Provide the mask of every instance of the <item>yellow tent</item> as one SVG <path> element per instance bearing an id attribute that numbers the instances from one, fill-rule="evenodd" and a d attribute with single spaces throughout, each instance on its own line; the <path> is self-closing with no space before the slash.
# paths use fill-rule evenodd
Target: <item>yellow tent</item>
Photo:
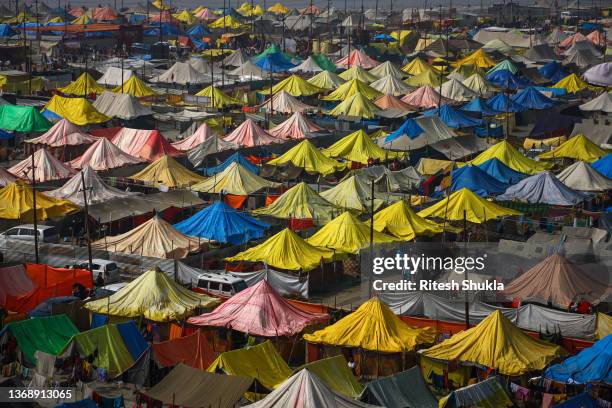
<path id="1" fill-rule="evenodd" d="M 323 92 L 324 90 L 310 83 L 299 76 L 294 74 L 281 81 L 272 87 L 272 93 L 276 94 L 277 92 L 284 91 L 296 97 L 303 96 L 308 96 Z M 258 93 L 265 94 L 270 94 L 270 88 L 258 91 Z"/>
<path id="2" fill-rule="evenodd" d="M 64 21 L 61 17 L 57 16 L 53 18 L 52 18 L 47 21 L 47 23 L 63 23 Z"/>
<path id="3" fill-rule="evenodd" d="M 124 317 L 137 317 L 142 316 L 152 321 L 163 322 L 175 320 L 181 320 L 192 315 L 199 308 L 209 308 L 220 303 L 218 299 L 194 292 L 184 288 L 161 271 L 149 270 L 107 298 L 103 298 L 86 303 L 84 307 L 93 312 L 108 315 Z"/>
<path id="4" fill-rule="evenodd" d="M 285 192 L 280 197 L 267 207 L 259 208 L 253 211 L 254 214 L 263 215 L 284 219 L 294 218 L 297 219 L 313 219 L 316 225 L 321 225 L 331 220 L 333 211 L 340 212 L 338 208 L 323 198 L 304 182 L 297 184 Z"/>
<path id="5" fill-rule="evenodd" d="M 238 100 L 233 98 L 222 91 L 218 88 L 210 85 L 196 93 L 196 96 L 204 96 L 210 98 L 210 102 L 208 106 L 218 108 L 224 108 L 228 106 L 239 105 L 243 104 Z"/>
<path id="6" fill-rule="evenodd" d="M 326 70 L 324 70 L 306 81 L 311 84 L 325 90 L 332 90 L 337 88 L 341 85 L 346 82 L 336 74 Z"/>
<path id="7" fill-rule="evenodd" d="M 221 29 L 225 28 L 232 29 L 239 29 L 243 27 L 242 23 L 234 17 L 230 15 L 226 15 L 217 19 L 209 25 L 209 28 L 216 29 Z"/>
<path id="8" fill-rule="evenodd" d="M 156 95 L 158 94 L 149 87 L 139 78 L 135 75 L 133 75 L 122 84 L 118 86 L 112 90 L 112 92 L 119 93 L 123 93 L 128 94 L 134 97 L 138 98 Z"/>
<path id="9" fill-rule="evenodd" d="M 348 97 L 360 92 L 364 97 L 370 100 L 375 99 L 382 94 L 376 90 L 365 83 L 357 79 L 352 79 L 339 86 L 336 90 L 321 99 L 331 101 L 345 101 Z"/>
<path id="10" fill-rule="evenodd" d="M 342 347 L 353 347 L 361 349 L 386 353 L 397 353 L 414 350 L 418 345 L 435 343 L 436 331 L 428 327 L 420 329 L 412 327 L 405 323 L 388 308 L 379 298 L 375 297 L 362 304 L 358 309 L 334 324 L 323 329 L 303 336 L 306 341 L 310 342 Z"/>
<path id="11" fill-rule="evenodd" d="M 355 211 L 360 213 L 365 212 L 370 212 L 372 204 L 371 197 L 371 188 L 369 183 L 359 176 L 352 175 L 342 181 L 331 189 L 324 191 L 320 194 L 324 199 L 341 208 Z M 390 199 L 383 200 L 374 196 L 374 209 L 375 211 Z"/>
<path id="12" fill-rule="evenodd" d="M 198 6 L 192 10 L 192 14 L 195 15 L 197 14 L 206 8 L 207 7 L 205 7 L 201 5 L 199 6 Z"/>
<path id="13" fill-rule="evenodd" d="M 558 147 L 550 151 L 540 154 L 539 158 L 544 159 L 567 158 L 583 161 L 591 163 L 608 154 L 608 152 L 598 146 L 582 134 L 578 134 L 563 143 Z"/>
<path id="14" fill-rule="evenodd" d="M 370 243 L 370 227 L 364 223 L 351 213 L 346 211 L 328 223 L 305 241 L 316 247 L 333 249 L 339 252 L 353 254 L 357 254 L 361 248 L 367 247 Z M 374 230 L 374 244 L 394 242 L 399 239 Z"/>
<path id="15" fill-rule="evenodd" d="M 263 343 L 250 347 L 233 350 L 220 354 L 206 371 L 214 373 L 220 370 L 228 375 L 241 376 L 255 378 L 262 385 L 269 389 L 275 389 L 292 375 L 292 371 L 280 355 L 270 340 Z"/>
<path id="16" fill-rule="evenodd" d="M 523 155 L 514 147 L 508 142 L 504 140 L 490 147 L 481 153 L 474 159 L 466 163 L 456 163 L 460 166 L 467 164 L 479 165 L 493 158 L 496 158 L 512 169 L 527 174 L 535 174 L 541 171 L 547 170 L 551 167 L 551 163 L 540 162 L 530 159 Z"/>
<path id="17" fill-rule="evenodd" d="M 462 84 L 466 86 L 466 87 L 480 95 L 485 95 L 493 92 L 497 90 L 497 88 L 487 81 L 483 75 L 478 72 L 476 72 L 471 75 L 462 81 Z"/>
<path id="18" fill-rule="evenodd" d="M 413 75 L 418 75 L 428 71 L 434 71 L 433 67 L 426 62 L 421 59 L 422 58 L 417 57 L 402 67 L 402 71 L 408 74 Z"/>
<path id="19" fill-rule="evenodd" d="M 416 169 L 421 175 L 433 175 L 437 173 L 442 170 L 444 173 L 448 172 L 455 166 L 455 162 L 447 160 L 434 159 L 430 158 L 421 158 L 418 163 Z"/>
<path id="20" fill-rule="evenodd" d="M 218 193 L 223 192 L 234 195 L 248 195 L 265 188 L 276 188 L 281 186 L 281 183 L 269 181 L 253 173 L 237 162 L 233 162 L 221 172 L 212 176 L 205 180 L 191 186 L 191 190 L 206 193 Z"/>
<path id="21" fill-rule="evenodd" d="M 173 17 L 179 21 L 183 22 L 189 25 L 193 24 L 196 22 L 196 18 L 187 10 L 185 9 L 179 13 L 173 14 Z"/>
<path id="22" fill-rule="evenodd" d="M 280 3 L 277 3 L 272 6 L 268 8 L 268 11 L 275 14 L 285 14 L 289 13 L 290 9 Z"/>
<path id="23" fill-rule="evenodd" d="M 86 24 L 90 24 L 93 22 L 91 18 L 85 14 L 84 14 L 72 21 L 71 24 L 75 25 Z"/>
<path id="24" fill-rule="evenodd" d="M 68 85 L 62 88 L 58 88 L 57 90 L 62 93 L 68 95 L 87 96 L 93 93 L 98 94 L 102 94 L 106 89 L 100 85 L 93 79 L 89 73 L 85 72 L 76 79 Z"/>
<path id="25" fill-rule="evenodd" d="M 47 110 L 65 119 L 74 124 L 81 126 L 92 124 L 97 124 L 109 121 L 111 119 L 97 111 L 89 101 L 84 98 L 71 98 L 54 95 L 44 107 L 43 112 Z"/>
<path id="26" fill-rule="evenodd" d="M 495 203 L 486 200 L 466 188 L 463 188 L 456 191 L 449 196 L 435 204 L 419 212 L 418 215 L 422 217 L 432 217 L 456 221 L 463 221 L 465 212 L 466 220 L 473 223 L 482 223 L 486 221 L 496 219 L 501 217 L 521 214 L 520 212 L 503 207 Z"/>
<path id="27" fill-rule="evenodd" d="M 153 6 L 160 10 L 170 10 L 171 8 L 172 7 L 166 4 L 163 4 L 162 0 L 156 0 L 152 2 L 152 4 Z"/>
<path id="28" fill-rule="evenodd" d="M 349 96 L 343 101 L 327 113 L 332 116 L 345 116 L 356 117 L 366 119 L 373 119 L 379 111 L 379 107 L 374 104 L 361 93 L 358 92 L 350 96 Z"/>
<path id="29" fill-rule="evenodd" d="M 18 181 L 7 185 L 0 190 L 0 219 L 7 219 L 20 220 L 24 222 L 28 222 L 32 221 L 34 216 L 33 205 L 33 189 L 28 185 L 20 181 Z M 69 201 L 57 199 L 46 195 L 40 192 L 36 192 L 36 212 L 38 220 L 44 220 L 55 217 L 62 217 L 81 208 Z"/>
<path id="30" fill-rule="evenodd" d="M 484 75 L 484 71 L 475 65 L 471 64 L 465 64 L 455 67 L 451 72 L 451 73 L 455 73 L 460 75 L 464 78 L 467 78 L 471 76 L 476 73 L 481 74 L 479 75 Z"/>
<path id="31" fill-rule="evenodd" d="M 5 22 L 9 24 L 18 24 L 24 22 L 35 22 L 37 18 L 30 16 L 27 12 L 23 11 L 17 14 L 17 15 L 6 21 Z"/>
<path id="32" fill-rule="evenodd" d="M 440 82 L 444 80 L 444 76 L 440 74 L 432 69 L 433 70 L 427 70 L 417 75 L 410 77 L 403 82 L 412 87 L 417 87 L 424 86 L 428 85 L 432 87 L 436 87 L 440 86 Z"/>
<path id="33" fill-rule="evenodd" d="M 364 385 L 360 383 L 348 366 L 347 362 L 343 355 L 336 355 L 336 356 L 325 358 L 308 363 L 298 368 L 293 372 L 297 372 L 305 369 L 314 374 L 328 386 L 333 390 L 343 395 L 354 398 L 358 398 L 364 390 Z"/>
<path id="34" fill-rule="evenodd" d="M 236 9 L 236 11 L 242 14 L 245 12 L 248 12 L 252 10 L 252 7 L 250 3 L 246 2 L 243 2 L 240 7 Z"/>
<path id="35" fill-rule="evenodd" d="M 344 169 L 347 166 L 327 157 L 308 140 L 305 139 L 282 155 L 266 163 L 267 165 L 278 166 L 289 164 L 303 169 L 309 173 L 318 173 L 325 176 Z"/>
<path id="36" fill-rule="evenodd" d="M 357 79 L 365 83 L 370 83 L 378 80 L 380 78 L 375 75 L 364 69 L 359 66 L 353 66 L 340 74 L 339 73 L 339 77 L 347 81 L 349 81 L 353 79 Z"/>
<path id="37" fill-rule="evenodd" d="M 423 355 L 436 360 L 455 361 L 473 363 L 493 369 L 503 375 L 512 376 L 518 376 L 535 371 L 541 371 L 553 360 L 566 355 L 565 351 L 559 346 L 531 337 L 515 326 L 497 309 L 476 326 L 467 330 L 457 333 L 450 338 L 422 352 Z"/>
<path id="38" fill-rule="evenodd" d="M 142 181 L 146 183 L 158 184 L 162 184 L 170 188 L 182 187 L 186 187 L 204 180 L 205 178 L 187 169 L 180 164 L 173 158 L 167 155 L 164 155 L 139 172 L 129 177 L 129 178 Z"/>
<path id="39" fill-rule="evenodd" d="M 412 30 L 400 30 L 396 31 L 393 31 L 390 33 L 391 37 L 395 38 L 399 42 L 399 46 L 401 47 L 405 45 L 406 40 L 410 37 L 414 35 L 418 35 Z"/>
<path id="40" fill-rule="evenodd" d="M 565 89 L 569 93 L 575 93 L 583 90 L 589 87 L 589 84 L 582 80 L 579 76 L 573 73 L 565 77 L 551 87 L 554 88 Z"/>
<path id="41" fill-rule="evenodd" d="M 393 160 L 405 157 L 405 152 L 397 152 L 383 149 L 379 146 L 368 136 L 366 132 L 361 129 L 346 136 L 326 149 L 321 150 L 327 157 L 340 157 L 352 161 L 367 164 L 370 159 L 384 161 Z"/>
<path id="42" fill-rule="evenodd" d="M 599 312 L 597 313 L 596 334 L 596 339 L 602 339 L 608 335 L 612 333 L 612 317 L 604 313 Z"/>
<path id="43" fill-rule="evenodd" d="M 226 261 L 240 261 L 263 262 L 270 266 L 287 270 L 300 270 L 309 271 L 319 266 L 321 262 L 329 262 L 334 260 L 334 251 L 313 246 L 308 243 L 291 230 L 286 228 L 259 245 L 255 246 L 226 259 Z"/>
<path id="44" fill-rule="evenodd" d="M 417 215 L 405 201 L 401 200 L 378 212 L 374 216 L 374 230 L 381 232 L 385 232 L 401 239 L 409 241 L 414 239 L 418 236 L 430 236 L 443 232 L 443 227 L 435 222 L 428 220 Z"/>
<path id="45" fill-rule="evenodd" d="M 482 48 L 477 50 L 468 56 L 458 61 L 453 64 L 454 66 L 469 65 L 473 65 L 483 69 L 490 68 L 496 65 L 495 63 L 485 51 Z"/>

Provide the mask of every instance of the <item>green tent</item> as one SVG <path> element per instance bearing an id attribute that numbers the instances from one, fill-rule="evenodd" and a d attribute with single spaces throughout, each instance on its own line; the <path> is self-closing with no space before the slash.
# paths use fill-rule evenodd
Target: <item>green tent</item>
<path id="1" fill-rule="evenodd" d="M 0 129 L 11 131 L 24 132 L 45 132 L 50 129 L 52 125 L 38 110 L 33 107 L 29 106 L 0 105 Z"/>
<path id="2" fill-rule="evenodd" d="M 518 70 L 517 66 L 511 61 L 507 59 L 505 59 L 499 63 L 489 70 L 486 74 L 489 75 L 495 72 L 502 70 L 507 70 L 511 72 L 513 74 L 517 74 Z"/>
<path id="3" fill-rule="evenodd" d="M 324 70 L 326 70 L 330 72 L 335 73 L 337 69 L 336 65 L 324 54 L 313 54 L 312 57 L 319 66 Z"/>
<path id="4" fill-rule="evenodd" d="M 36 359 L 34 355 L 36 351 L 41 351 L 50 354 L 56 355 L 62 352 L 72 337 L 78 333 L 77 329 L 70 319 L 65 315 L 54 315 L 54 316 L 35 318 L 9 323 L 2 332 L 3 334 L 8 332 L 14 336 L 17 342 L 19 348 L 28 361 L 33 364 L 37 363 Z"/>

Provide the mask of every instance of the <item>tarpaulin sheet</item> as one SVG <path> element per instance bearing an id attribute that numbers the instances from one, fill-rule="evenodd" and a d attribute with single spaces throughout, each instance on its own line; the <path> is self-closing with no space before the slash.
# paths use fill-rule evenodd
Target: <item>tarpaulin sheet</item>
<path id="1" fill-rule="evenodd" d="M 77 125 L 99 124 L 109 121 L 111 118 L 104 115 L 97 111 L 87 99 L 83 98 L 70 98 L 54 95 L 44 107 L 42 111 L 43 115 L 48 112 L 68 120 Z"/>
<path id="2" fill-rule="evenodd" d="M 472 134 L 468 134 L 459 137 L 449 138 L 430 144 L 431 148 L 436 150 L 451 160 L 463 159 L 463 158 L 482 151 L 488 148 L 489 146 L 486 139 Z"/>
<path id="3" fill-rule="evenodd" d="M 489 378 L 487 380 L 452 391 L 449 395 L 443 398 L 439 402 L 439 408 L 452 408 L 476 406 L 479 407 L 493 407 L 497 408 L 510 407 L 515 406 L 512 402 L 501 385 L 497 382 L 496 378 Z"/>
<path id="4" fill-rule="evenodd" d="M 205 370 L 211 365 L 218 355 L 214 347 L 202 331 L 198 330 L 196 332 L 186 336 L 158 343 L 152 345 L 155 360 L 163 367 L 172 366 L 178 364 L 184 364 L 201 370 Z"/>
<path id="5" fill-rule="evenodd" d="M 280 183 L 269 181 L 253 173 L 237 161 L 233 161 L 223 171 L 191 186 L 192 190 L 210 194 L 217 193 L 221 193 L 246 196 L 260 190 L 281 187 Z"/>
<path id="6" fill-rule="evenodd" d="M 235 162 L 239 163 L 248 170 L 252 173 L 259 174 L 260 168 L 252 163 L 238 152 L 236 152 L 230 156 L 222 163 L 216 166 L 212 167 L 205 168 L 201 170 L 204 175 L 209 176 L 219 173 L 226 169 L 230 165 Z"/>
<path id="7" fill-rule="evenodd" d="M 41 148 L 34 153 L 34 165 L 32 165 L 32 156 L 28 157 L 8 169 L 9 172 L 29 180 L 35 179 L 36 181 L 41 183 L 49 181 L 65 179 L 73 175 L 76 172 L 51 154 L 51 152 L 45 148 Z"/>
<path id="8" fill-rule="evenodd" d="M 572 190 L 557 179 L 554 175 L 547 171 L 545 171 L 524 179 L 514 185 L 509 187 L 505 192 L 496 198 L 500 201 L 514 201 L 512 200 L 526 201 L 533 204 L 537 203 L 542 204 L 565 206 L 572 206 L 584 201 L 588 196 L 584 193 Z"/>
<path id="9" fill-rule="evenodd" d="M 7 104 L 5 105 L 0 105 L 0 129 L 11 131 L 24 132 L 46 132 L 53 126 L 36 108 L 29 106 L 16 106 Z"/>
<path id="10" fill-rule="evenodd" d="M 612 335 L 609 335 L 604 338 L 594 343 L 591 347 L 583 349 L 580 353 L 548 368 L 544 371 L 543 376 L 558 382 L 565 383 L 577 383 L 582 384 L 594 382 L 602 382 L 608 384 L 612 384 Z"/>
<path id="11" fill-rule="evenodd" d="M 7 297 L 8 296 L 15 298 L 22 296 L 35 289 L 36 285 L 32 282 L 23 265 L 17 265 L 15 266 L 11 266 L 0 268 L 0 306 L 5 306 Z"/>
<path id="12" fill-rule="evenodd" d="M 495 179 L 503 183 L 508 184 L 515 184 L 524 178 L 526 178 L 528 175 L 514 170 L 512 169 L 496 158 L 492 158 L 479 165 L 480 168 Z"/>
<path id="13" fill-rule="evenodd" d="M 163 136 L 158 130 L 143 130 L 127 128 L 123 128 L 114 135 L 111 141 L 122 150 L 132 156 L 141 158 L 148 161 L 152 162 L 165 155 L 169 155 L 175 157 L 182 154 L 179 150 L 175 149 Z"/>
<path id="14" fill-rule="evenodd" d="M 357 379 L 348 366 L 346 359 L 341 355 L 322 359 L 304 365 L 296 370 L 305 369 L 313 373 L 329 387 L 336 392 L 349 397 L 356 398 L 363 392 L 364 387 Z"/>
<path id="15" fill-rule="evenodd" d="M 507 189 L 508 185 L 497 180 L 482 170 L 478 166 L 468 165 L 451 172 L 451 191 L 456 191 L 462 188 L 466 188 L 483 197 L 491 196 L 503 193 Z"/>
<path id="16" fill-rule="evenodd" d="M 128 321 L 126 322 L 115 324 L 123 340 L 125 345 L 135 361 L 140 357 L 143 352 L 149 347 L 148 343 L 143 338 L 134 321 Z"/>
<path id="17" fill-rule="evenodd" d="M 593 162 L 605 156 L 608 152 L 597 145 L 584 135 L 578 134 L 569 139 L 553 150 L 540 154 L 539 157 L 543 159 L 569 158 L 589 162 Z"/>
<path id="18" fill-rule="evenodd" d="M 612 316 L 599 312 L 596 316 L 597 321 L 596 326 L 597 326 L 596 331 L 596 338 L 602 339 L 612 333 Z"/>
<path id="19" fill-rule="evenodd" d="M 389 408 L 438 408 L 438 402 L 431 392 L 424 379 L 418 366 L 415 366 L 408 370 L 401 372 L 389 377 L 379 378 L 368 383 L 360 399 L 368 403 L 383 406 Z"/>
<path id="20" fill-rule="evenodd" d="M 362 129 L 348 135 L 322 151 L 327 157 L 338 157 L 364 164 L 368 164 L 370 160 L 376 160 L 385 161 L 392 160 L 404 157 L 406 153 L 400 152 L 394 152 L 383 149 L 375 144 L 369 136 Z"/>
<path id="21" fill-rule="evenodd" d="M 150 185 L 162 185 L 171 188 L 177 188 L 186 187 L 204 180 L 204 177 L 194 172 L 189 170 L 180 164 L 172 156 L 164 155 L 156 160 L 145 168 L 139 172 L 130 176 L 131 179 L 138 180 Z"/>
<path id="22" fill-rule="evenodd" d="M 469 162 L 471 164 L 479 165 L 492 158 L 496 158 L 509 167 L 516 171 L 528 174 L 535 174 L 551 167 L 552 166 L 548 163 L 539 162 L 526 157 L 508 142 L 504 140 L 492 146 Z"/>
<path id="23" fill-rule="evenodd" d="M 394 132 L 382 139 L 382 145 L 387 148 L 391 149 L 410 150 L 415 150 L 437 142 L 456 137 L 455 133 L 437 116 L 427 116 L 407 120 Z"/>
<path id="24" fill-rule="evenodd" d="M 267 165 L 276 166 L 281 166 L 289 164 L 303 169 L 309 173 L 319 173 L 325 176 L 346 168 L 345 164 L 340 163 L 326 156 L 308 140 L 304 140 L 290 149 L 282 155 L 268 162 Z"/>
<path id="25" fill-rule="evenodd" d="M 10 333 L 16 340 L 19 348 L 29 362 L 33 364 L 37 363 L 35 356 L 36 351 L 41 351 L 48 354 L 56 355 L 62 352 L 73 335 L 77 334 L 78 330 L 66 315 L 55 315 L 46 317 L 34 318 L 8 324 L 0 333 L 0 338 L 3 338 L 5 334 Z"/>

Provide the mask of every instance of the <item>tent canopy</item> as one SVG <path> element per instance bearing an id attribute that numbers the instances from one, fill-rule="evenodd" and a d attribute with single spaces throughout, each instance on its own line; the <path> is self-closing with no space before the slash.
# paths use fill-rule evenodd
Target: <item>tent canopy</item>
<path id="1" fill-rule="evenodd" d="M 297 369 L 296 372 L 306 370 L 315 375 L 334 391 L 338 393 L 349 397 L 358 398 L 363 391 L 364 387 L 357 379 L 349 367 L 344 355 L 336 355 L 336 356 L 320 359 L 306 364 Z"/>
<path id="2" fill-rule="evenodd" d="M 371 195 L 370 182 L 364 177 L 357 175 L 350 175 L 335 186 L 327 190 L 320 193 L 321 197 L 340 208 L 360 213 L 371 212 L 372 204 L 375 212 L 384 202 L 384 200 L 376 197 L 376 193 L 373 198 Z M 391 198 L 385 197 L 387 201 Z"/>
<path id="3" fill-rule="evenodd" d="M 325 90 L 332 90 L 337 88 L 341 85 L 346 82 L 346 81 L 334 73 L 327 70 L 325 70 L 307 80 L 309 83 L 318 87 Z"/>
<path id="4" fill-rule="evenodd" d="M 422 375 L 419 367 L 415 366 L 407 370 L 388 377 L 379 378 L 369 382 L 366 387 L 360 399 L 368 403 L 379 405 L 391 408 L 416 407 L 423 408 L 438 408 L 438 402 L 430 390 Z"/>
<path id="5" fill-rule="evenodd" d="M 587 163 L 582 161 L 577 161 L 557 175 L 557 179 L 570 188 L 579 191 L 605 191 L 612 190 L 612 179 L 606 177 L 599 173 Z"/>
<path id="6" fill-rule="evenodd" d="M 47 132 L 53 125 L 37 110 L 33 107 L 29 106 L 18 106 L 6 104 L 0 104 L 0 129 L 11 131 L 32 133 L 30 132 Z"/>
<path id="7" fill-rule="evenodd" d="M 109 297 L 88 302 L 83 306 L 89 310 L 98 313 L 124 317 L 134 317 L 143 316 L 151 321 L 163 322 L 183 319 L 193 314 L 196 309 L 211 307 L 219 303 L 218 299 L 190 291 L 184 288 L 160 271 L 150 270 L 131 282 Z"/>
<path id="8" fill-rule="evenodd" d="M 418 216 L 404 200 L 400 200 L 395 203 L 382 210 L 375 213 L 374 218 L 374 230 L 381 232 L 385 232 L 391 235 L 407 241 L 413 240 L 418 236 L 430 236 L 443 232 L 443 227 L 434 222 Z"/>
<path id="9" fill-rule="evenodd" d="M 384 149 L 375 144 L 373 140 L 368 136 L 366 132 L 361 129 L 346 136 L 329 147 L 322 150 L 323 154 L 329 157 L 337 157 L 364 164 L 368 164 L 369 160 L 376 160 L 383 161 L 394 160 L 405 156 L 405 152 L 395 152 Z"/>
<path id="10" fill-rule="evenodd" d="M 7 170 L 17 176 L 30 180 L 34 179 L 38 182 L 44 182 L 69 178 L 75 173 L 74 170 L 63 163 L 54 156 L 45 148 L 41 148 L 35 152 L 33 156 L 34 163 L 34 169 L 32 169 L 32 157 L 28 157 L 20 162 L 14 165 Z"/>
<path id="11" fill-rule="evenodd" d="M 249 171 L 254 174 L 259 174 L 260 168 L 247 159 L 238 151 L 230 156 L 224 161 L 220 164 L 216 166 L 202 169 L 203 174 L 207 176 L 211 176 L 223 171 L 234 162 L 238 163 Z"/>
<path id="12" fill-rule="evenodd" d="M 327 113 L 333 116 L 345 116 L 364 119 L 372 119 L 377 115 L 381 113 L 378 109 L 378 107 L 369 100 L 361 93 L 357 92 L 346 99 Z"/>
<path id="13" fill-rule="evenodd" d="M 496 198 L 501 201 L 510 201 L 515 200 L 526 201 L 530 203 L 537 203 L 564 206 L 573 206 L 583 201 L 587 198 L 586 194 L 575 191 L 565 185 L 560 181 L 550 172 L 544 171 L 522 180 L 516 184 L 509 187 L 503 194 Z"/>
<path id="14" fill-rule="evenodd" d="M 63 119 L 58 122 L 50 129 L 42 135 L 32 139 L 26 140 L 26 143 L 49 146 L 50 147 L 76 146 L 94 143 L 99 139 L 86 133 L 82 129 L 65 119 Z"/>
<path id="15" fill-rule="evenodd" d="M 195 96 L 201 96 L 210 98 L 210 103 L 206 106 L 221 109 L 225 108 L 229 106 L 238 106 L 243 104 L 240 101 L 228 95 L 224 92 L 218 88 L 212 85 L 209 85 L 198 92 Z"/>
<path id="16" fill-rule="evenodd" d="M 612 384 L 612 333 L 604 338 L 596 342 L 590 347 L 583 349 L 576 355 L 570 357 L 560 363 L 547 368 L 544 372 L 543 376 L 554 381 L 564 383 L 576 383 L 581 384 L 601 382 L 607 384 Z"/>
<path id="17" fill-rule="evenodd" d="M 467 115 L 460 110 L 454 108 L 447 104 L 445 104 L 440 107 L 422 113 L 426 116 L 437 115 L 448 127 L 457 129 L 477 126 L 481 126 L 485 123 L 480 119 L 476 119 Z"/>
<path id="18" fill-rule="evenodd" d="M 271 135 L 280 139 L 303 139 L 314 133 L 321 132 L 326 132 L 326 129 L 318 125 L 307 117 L 300 111 L 295 111 L 291 117 L 268 131 Z"/>
<path id="19" fill-rule="evenodd" d="M 224 192 L 228 194 L 239 195 L 248 195 L 260 190 L 267 188 L 277 188 L 282 184 L 266 180 L 253 173 L 237 161 L 233 161 L 223 171 L 191 186 L 191 190 L 207 193 L 219 193 Z"/>
<path id="20" fill-rule="evenodd" d="M 494 157 L 484 162 L 478 166 L 482 170 L 490 176 L 499 181 L 506 184 L 510 185 L 518 183 L 518 182 L 529 175 L 516 171 L 506 165 L 501 161 Z"/>
<path id="21" fill-rule="evenodd" d="M 308 140 L 304 140 L 290 149 L 282 155 L 266 163 L 267 165 L 276 166 L 283 166 L 289 164 L 303 169 L 309 173 L 318 173 L 326 176 L 345 168 L 345 164 L 340 163 L 333 159 L 327 157 Z"/>
<path id="22" fill-rule="evenodd" d="M 239 126 L 230 133 L 224 137 L 225 141 L 230 142 L 238 146 L 251 147 L 270 144 L 279 142 L 279 139 L 273 137 L 258 125 L 251 119 L 247 119 Z"/>
<path id="23" fill-rule="evenodd" d="M 143 159 L 147 161 L 152 162 L 165 155 L 176 157 L 183 154 L 171 145 L 158 130 L 144 130 L 128 128 L 124 127 L 114 135 L 111 141 L 120 149 L 129 155 Z"/>
<path id="24" fill-rule="evenodd" d="M 373 74 L 363 68 L 357 66 L 353 66 L 339 74 L 339 77 L 347 81 L 349 81 L 353 79 L 357 79 L 365 83 L 371 83 L 379 79 L 379 76 Z"/>
<path id="25" fill-rule="evenodd" d="M 42 111 L 43 115 L 49 116 L 52 118 L 63 118 L 77 125 L 82 126 L 90 124 L 98 124 L 106 122 L 112 119 L 97 111 L 87 99 L 83 98 L 69 98 L 58 95 L 54 95 L 44 107 Z"/>
<path id="26" fill-rule="evenodd" d="M 279 82 L 270 89 L 263 89 L 258 92 L 267 95 L 271 93 L 274 94 L 281 91 L 284 91 L 295 97 L 313 95 L 321 92 L 324 90 L 294 74 Z"/>
<path id="27" fill-rule="evenodd" d="M 381 95 L 381 93 L 359 79 L 352 79 L 340 85 L 332 92 L 328 95 L 321 98 L 322 100 L 333 101 L 343 101 L 356 94 L 360 94 L 364 97 L 370 100 L 374 99 Z"/>
<path id="28" fill-rule="evenodd" d="M 140 98 L 157 95 L 157 93 L 149 87 L 139 78 L 135 75 L 131 75 L 124 83 L 119 85 L 111 91 L 111 92 L 128 94 L 136 98 Z"/>
<path id="29" fill-rule="evenodd" d="M 170 188 L 186 187 L 204 180 L 204 177 L 189 170 L 180 164 L 171 156 L 165 155 L 155 161 L 139 172 L 128 178 L 141 181 L 148 184 L 157 185 L 161 184 Z"/>
<path id="30" fill-rule="evenodd" d="M 148 107 L 143 106 L 136 98 L 128 94 L 108 92 L 106 91 L 99 95 L 93 105 L 98 111 L 107 116 L 125 120 L 131 120 L 139 117 L 153 115 L 153 111 Z"/>
<path id="31" fill-rule="evenodd" d="M 469 162 L 469 164 L 480 165 L 493 158 L 496 158 L 507 166 L 516 171 L 527 174 L 535 174 L 551 167 L 549 163 L 540 162 L 530 159 L 523 155 L 507 141 L 504 140 L 492 146 L 480 154 L 475 158 Z"/>
<path id="32" fill-rule="evenodd" d="M 62 88 L 56 89 L 63 94 L 68 95 L 83 96 L 87 97 L 91 94 L 102 94 L 106 89 L 95 81 L 88 72 L 83 72 L 76 80 L 72 82 L 68 85 Z"/>
<path id="33" fill-rule="evenodd" d="M 455 191 L 466 188 L 479 195 L 482 197 L 486 197 L 503 193 L 507 189 L 508 185 L 492 177 L 479 167 L 472 165 L 467 165 L 455 170 L 451 174 L 451 191 Z"/>
<path id="34" fill-rule="evenodd" d="M 607 154 L 607 155 L 592 163 L 592 167 L 596 170 L 601 174 L 609 178 L 612 178 L 612 154 Z"/>
<path id="35" fill-rule="evenodd" d="M 32 220 L 34 216 L 33 199 L 32 194 L 34 194 L 33 189 L 29 186 L 18 180 L 17 182 L 9 184 L 0 190 L 0 218 L 27 221 Z M 79 209 L 76 205 L 66 200 L 59 200 L 37 191 L 36 193 L 36 213 L 38 220 L 45 220 L 49 218 L 60 217 Z"/>
<path id="36" fill-rule="evenodd" d="M 88 166 L 97 171 L 104 171 L 120 167 L 141 163 L 144 160 L 132 156 L 124 152 L 105 137 L 101 137 L 94 143 L 79 157 L 67 163 L 74 169 L 81 169 Z"/>
<path id="37" fill-rule="evenodd" d="M 568 158 L 589 162 L 593 162 L 603 157 L 609 153 L 598 146 L 582 134 L 578 134 L 560 145 L 560 146 L 550 151 L 540 154 L 539 157 L 543 159 Z"/>

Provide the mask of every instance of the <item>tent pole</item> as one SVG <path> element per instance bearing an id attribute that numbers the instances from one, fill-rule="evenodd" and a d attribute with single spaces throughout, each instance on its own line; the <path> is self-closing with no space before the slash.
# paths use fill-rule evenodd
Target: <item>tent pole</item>
<path id="1" fill-rule="evenodd" d="M 470 322 L 469 313 L 469 295 L 467 290 L 465 293 L 465 320 L 466 330 L 469 329 L 469 320 Z M 466 211 L 464 208 L 463 213 L 464 238 L 464 256 L 466 255 L 467 249 L 467 220 Z M 465 275 L 465 280 L 468 280 L 468 272 L 466 268 Z"/>

